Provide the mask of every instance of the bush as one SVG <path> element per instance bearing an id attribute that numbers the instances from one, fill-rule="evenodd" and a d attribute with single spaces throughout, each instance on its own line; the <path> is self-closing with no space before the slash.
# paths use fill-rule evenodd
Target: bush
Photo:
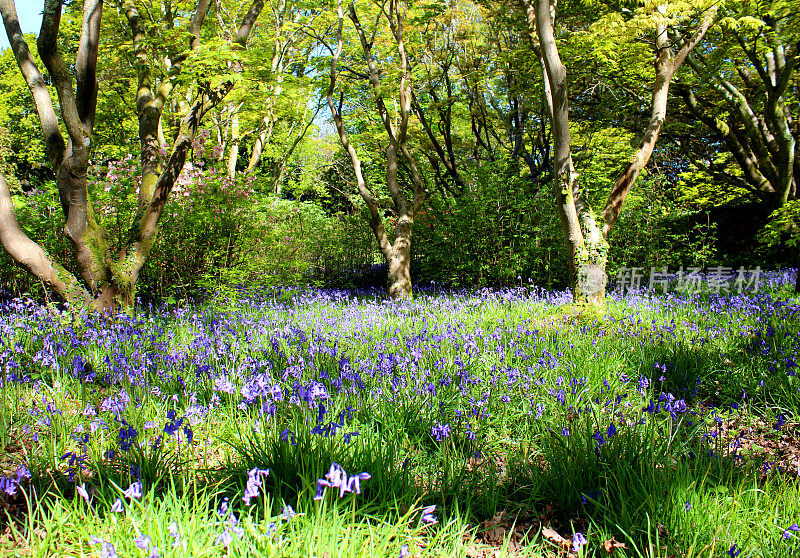
<path id="1" fill-rule="evenodd" d="M 553 202 L 546 185 L 538 184 L 524 177 L 510 176 L 505 163 L 499 163 L 478 169 L 459 198 L 449 203 L 437 197 L 429 199 L 427 208 L 417 216 L 414 232 L 412 276 L 416 282 L 424 284 L 430 282 L 453 287 L 478 286 L 506 286 L 530 279 L 537 284 L 548 286 L 566 284 L 568 271 L 568 256 Z"/>

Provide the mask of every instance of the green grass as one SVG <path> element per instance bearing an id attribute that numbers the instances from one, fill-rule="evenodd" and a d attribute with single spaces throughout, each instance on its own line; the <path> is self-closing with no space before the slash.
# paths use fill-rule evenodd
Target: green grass
<path id="1" fill-rule="evenodd" d="M 149 556 L 154 546 L 162 556 L 398 556 L 405 546 L 412 556 L 556 556 L 563 550 L 541 530 L 551 528 L 569 540 L 578 531 L 589 539 L 580 556 L 605 556 L 604 543 L 612 539 L 625 544 L 614 556 L 726 557 L 733 546 L 744 556 L 786 557 L 800 553 L 800 532 L 785 530 L 800 522 L 800 490 L 797 478 L 799 385 L 791 363 L 798 353 L 798 309 L 777 296 L 675 300 L 663 297 L 610 302 L 607 314 L 586 317 L 518 291 L 505 297 L 491 295 L 421 296 L 409 307 L 364 298 L 335 298 L 298 293 L 275 302 L 228 301 L 201 308 L 100 322 L 39 311 L 7 311 L 0 325 L 6 333 L 0 351 L 7 378 L 0 389 L 0 438 L 7 475 L 24 462 L 33 474 L 12 497 L 0 493 L 6 554 L 41 556 L 102 556 L 109 542 L 120 556 Z M 317 479 L 323 478 L 333 461 L 350 473 L 369 472 L 360 492 L 339 498 L 334 487 L 315 501 Z M 242 388 L 259 373 L 282 392 L 243 404 Z M 270 469 L 252 508 L 241 502 L 250 469 Z M 123 389 L 130 401 L 118 416 L 101 406 Z M 145 489 L 141 499 L 124 499 L 122 492 L 138 479 Z M 314 385 L 323 386 L 330 396 L 308 403 L 301 400 Z M 132 426 L 138 433 L 127 449 L 120 448 L 120 431 Z M 421 522 L 421 508 L 436 504 L 436 525 Z M 164 425 L 182 418 L 174 436 L 164 432 Z M 75 492 L 82 482 L 90 492 L 89 504 Z M 125 500 L 122 514 L 110 511 L 117 498 Z M 299 513 L 288 520 L 281 514 L 287 504 Z M 88 404 L 106 424 L 84 414 Z M 88 363 L 77 373 L 76 356 Z M 70 467 L 68 452 L 82 459 Z M 774 428 L 779 412 L 786 422 Z"/>

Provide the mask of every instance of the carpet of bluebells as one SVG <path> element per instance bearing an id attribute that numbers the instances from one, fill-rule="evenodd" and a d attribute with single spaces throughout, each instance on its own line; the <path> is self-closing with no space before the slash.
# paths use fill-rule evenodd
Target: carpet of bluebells
<path id="1" fill-rule="evenodd" d="M 412 303 L 389 302 L 376 293 L 278 289 L 200 305 L 142 309 L 132 316 L 83 316 L 15 298 L 0 309 L 0 460 L 0 529 L 2 546 L 18 555 L 145 556 L 673 556 L 790 556 L 800 554 L 800 377 L 800 303 L 790 295 L 793 273 L 768 273 L 759 291 L 740 294 L 633 293 L 609 299 L 606 313 L 576 313 L 566 293 L 529 288 L 418 294 Z"/>

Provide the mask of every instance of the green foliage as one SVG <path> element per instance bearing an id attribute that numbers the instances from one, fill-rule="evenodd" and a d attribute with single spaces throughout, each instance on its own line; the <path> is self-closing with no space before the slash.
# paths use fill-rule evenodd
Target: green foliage
<path id="1" fill-rule="evenodd" d="M 4 176 L 14 182 L 21 180 L 28 182 L 34 177 L 32 172 L 47 164 L 43 142 L 41 138 L 40 125 L 29 90 L 15 60 L 12 50 L 8 48 L 0 52 L 0 170 L 4 171 Z M 29 42 L 34 38 L 27 36 Z"/>
<path id="2" fill-rule="evenodd" d="M 718 262 L 716 224 L 710 218 L 709 214 L 676 199 L 674 193 L 662 177 L 653 176 L 643 180 L 626 199 L 624 209 L 609 236 L 610 249 L 609 274 L 613 275 L 619 267 L 640 267 L 647 268 L 668 266 L 671 270 L 683 266 L 705 266 Z"/>
<path id="3" fill-rule="evenodd" d="M 524 177 L 511 175 L 507 161 L 475 170 L 470 187 L 456 200 L 430 199 L 428 208 L 416 217 L 412 269 L 417 281 L 423 284 L 433 281 L 440 285 L 465 286 L 506 285 L 519 284 L 520 278 L 530 279 L 538 285 L 565 284 L 568 270 L 568 255 L 563 246 L 562 232 L 554 210 L 547 185 L 537 184 Z"/>
<path id="4" fill-rule="evenodd" d="M 777 246 L 782 245 L 788 248 L 795 249 L 800 248 L 800 200 L 794 200 L 785 204 L 770 215 L 769 221 L 762 230 L 759 236 L 760 240 L 768 246 Z"/>

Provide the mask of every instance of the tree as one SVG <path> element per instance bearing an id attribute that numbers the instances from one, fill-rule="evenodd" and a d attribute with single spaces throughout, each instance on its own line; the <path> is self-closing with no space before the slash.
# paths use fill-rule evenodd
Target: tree
<path id="1" fill-rule="evenodd" d="M 0 177 L 0 241 L 15 261 L 74 307 L 107 310 L 120 306 L 129 307 L 133 304 L 137 279 L 153 245 L 167 199 L 181 172 L 203 116 L 233 88 L 234 78 L 224 73 L 212 79 L 197 78 L 192 81 L 193 99 L 182 118 L 165 164 L 160 166 L 158 154 L 164 143 L 161 139 L 161 111 L 185 64 L 203 64 L 204 58 L 199 55 L 201 30 L 212 0 L 199 0 L 191 14 L 177 14 L 168 2 L 163 15 L 167 29 L 179 15 L 186 16 L 189 47 L 169 58 L 169 69 L 158 87 L 153 87 L 153 70 L 145 51 L 145 27 L 136 2 L 126 2 L 123 7 L 131 28 L 138 65 L 137 109 L 143 174 L 139 194 L 139 210 L 125 243 L 113 254 L 100 223 L 94 213 L 87 185 L 87 177 L 93 143 L 98 91 L 97 66 L 103 8 L 103 0 L 83 1 L 82 24 L 74 64 L 75 87 L 70 69 L 59 50 L 59 30 L 61 25 L 63 0 L 45 0 L 41 30 L 37 42 L 37 49 L 57 94 L 61 117 L 60 123 L 44 79 L 21 32 L 14 0 L 0 0 L 0 11 L 18 66 L 31 92 L 39 119 L 48 160 L 55 174 L 65 221 L 64 233 L 69 240 L 76 259 L 76 273 L 70 272 L 24 233 L 17 220 L 6 178 Z M 239 28 L 245 43 L 254 21 L 263 6 L 263 0 L 255 0 Z M 66 129 L 66 139 L 62 134 L 59 123 Z"/>
<path id="2" fill-rule="evenodd" d="M 800 38 L 797 2 L 774 0 L 768 2 L 733 1 L 724 8 L 721 28 L 706 41 L 702 50 L 694 50 L 686 60 L 694 75 L 683 79 L 678 90 L 693 120 L 684 123 L 689 133 L 675 132 L 674 137 L 689 156 L 694 166 L 715 180 L 757 198 L 771 211 L 797 198 L 800 181 L 800 157 L 797 152 L 800 139 L 800 119 L 797 112 L 798 62 L 800 55 Z M 728 152 L 720 157 L 720 149 Z"/>
<path id="3" fill-rule="evenodd" d="M 388 138 L 388 144 L 385 149 L 386 161 L 386 185 L 393 203 L 396 222 L 393 243 L 389 238 L 374 193 L 364 178 L 361 159 L 355 147 L 350 141 L 342 118 L 343 92 L 335 99 L 340 57 L 343 51 L 344 12 L 340 0 L 337 5 L 336 49 L 331 48 L 330 81 L 326 96 L 339 138 L 352 163 L 358 191 L 368 208 L 370 225 L 388 267 L 389 295 L 395 299 L 411 298 L 412 288 L 410 271 L 412 234 L 415 215 L 423 202 L 424 184 L 417 162 L 409 147 L 409 124 L 411 115 L 412 95 L 411 67 L 405 41 L 408 6 L 401 0 L 381 0 L 375 4 L 377 11 L 368 15 L 375 18 L 374 26 L 369 31 L 362 23 L 353 1 L 347 11 L 359 42 L 366 71 L 349 70 L 366 78 L 373 93 L 374 107 Z M 399 74 L 398 78 L 397 97 L 394 101 L 399 109 L 399 114 L 390 113 L 385 100 L 389 87 L 384 76 L 389 73 L 388 68 L 381 68 L 375 54 L 376 41 L 383 19 L 388 26 Z M 401 163 L 407 167 L 410 180 L 411 200 L 398 177 Z"/>
<path id="4" fill-rule="evenodd" d="M 676 54 L 667 36 L 669 7 L 665 2 L 649 3 L 637 11 L 653 19 L 655 39 L 655 67 L 656 73 L 650 105 L 650 121 L 634 155 L 618 177 L 603 211 L 604 223 L 599 223 L 589 205 L 581 196 L 581 189 L 572 155 L 566 68 L 561 60 L 555 38 L 554 27 L 556 4 L 555 0 L 525 0 L 529 20 L 536 33 L 545 89 L 549 106 L 554 147 L 555 178 L 553 182 L 558 212 L 571 255 L 570 284 L 574 301 L 579 304 L 602 304 L 605 296 L 607 251 L 608 247 L 606 236 L 620 211 L 625 198 L 650 157 L 664 121 L 670 84 L 676 71 L 690 52 L 700 41 L 714 21 L 716 11 L 713 7 L 703 13 L 701 22 L 690 39 L 684 41 L 680 50 Z"/>

